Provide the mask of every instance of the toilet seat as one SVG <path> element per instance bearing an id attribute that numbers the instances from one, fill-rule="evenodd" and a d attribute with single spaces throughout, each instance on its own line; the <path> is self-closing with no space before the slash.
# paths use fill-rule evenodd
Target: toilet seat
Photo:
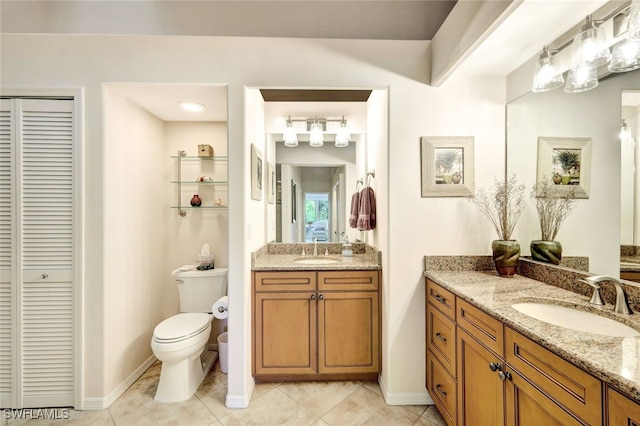
<path id="1" fill-rule="evenodd" d="M 189 339 L 207 330 L 211 323 L 210 315 L 206 313 L 180 313 L 169 318 L 163 321 L 155 327 L 153 335 L 153 340 L 158 343 L 163 344 L 175 343 Z"/>

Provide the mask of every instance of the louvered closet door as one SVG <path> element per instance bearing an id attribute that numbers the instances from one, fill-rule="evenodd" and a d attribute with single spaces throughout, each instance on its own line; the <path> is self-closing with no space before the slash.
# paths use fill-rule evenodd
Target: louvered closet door
<path id="1" fill-rule="evenodd" d="M 15 133 L 12 122 L 11 101 L 4 99 L 0 99 L 0 407 L 12 407 L 15 403 L 15 394 L 13 389 L 15 384 L 14 371 L 15 360 L 14 353 L 14 323 L 13 318 L 16 314 L 13 301 L 14 297 L 13 293 L 15 289 L 12 285 L 13 265 L 13 246 L 12 241 L 14 237 L 12 231 L 14 198 L 13 193 L 13 140 Z"/>
<path id="2" fill-rule="evenodd" d="M 14 207 L 12 217 L 13 237 L 10 252 L 14 278 L 10 290 L 13 313 L 13 334 L 5 338 L 10 340 L 13 351 L 7 358 L 12 360 L 12 379 L 13 407 L 45 407 L 74 405 L 74 170 L 73 101 L 55 100 L 13 99 L 12 103 L 15 134 L 11 146 L 14 168 L 9 186 Z"/>

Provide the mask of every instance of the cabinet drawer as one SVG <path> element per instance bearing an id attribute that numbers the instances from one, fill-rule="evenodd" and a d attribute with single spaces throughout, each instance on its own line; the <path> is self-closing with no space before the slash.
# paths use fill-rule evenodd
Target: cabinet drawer
<path id="1" fill-rule="evenodd" d="M 501 322 L 476 308 L 467 302 L 458 298 L 456 302 L 457 306 L 457 317 L 456 315 L 457 324 L 464 329 L 477 340 L 495 353 L 502 358 L 504 351 L 504 327 Z"/>
<path id="2" fill-rule="evenodd" d="M 315 271 L 274 272 L 254 272 L 255 292 L 288 291 L 316 291 Z"/>
<path id="3" fill-rule="evenodd" d="M 455 295 L 432 281 L 427 279 L 426 288 L 426 296 L 427 302 L 431 302 L 435 306 L 443 313 L 452 320 L 455 319 Z"/>
<path id="4" fill-rule="evenodd" d="M 599 380 L 534 342 L 507 327 L 506 332 L 506 362 L 515 370 L 526 377 L 554 401 L 562 405 L 589 424 L 597 425 L 602 423 L 602 384 Z"/>
<path id="5" fill-rule="evenodd" d="M 455 358 L 456 354 L 455 341 L 456 343 L 455 330 L 455 323 L 435 308 L 432 304 L 427 303 L 427 342 L 428 348 L 440 361 L 448 372 L 454 377 L 456 368 Z"/>
<path id="6" fill-rule="evenodd" d="M 457 414 L 456 410 L 457 404 L 457 391 L 455 381 L 447 373 L 445 369 L 429 350 L 427 356 L 427 390 L 434 401 L 442 417 L 449 426 L 456 425 L 457 419 Z"/>
<path id="7" fill-rule="evenodd" d="M 607 400 L 608 426 L 627 426 L 640 425 L 640 405 L 634 401 L 623 395 L 611 388 L 607 388 Z"/>
<path id="8" fill-rule="evenodd" d="M 379 270 L 365 271 L 318 271 L 318 291 L 377 291 L 379 286 Z"/>

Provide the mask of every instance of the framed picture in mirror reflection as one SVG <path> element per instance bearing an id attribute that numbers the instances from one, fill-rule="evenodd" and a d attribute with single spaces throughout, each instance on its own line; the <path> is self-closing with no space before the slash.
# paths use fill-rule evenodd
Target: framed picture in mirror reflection
<path id="1" fill-rule="evenodd" d="M 537 175 L 536 182 L 540 183 L 546 181 L 553 184 L 560 193 L 574 193 L 575 198 L 589 198 L 590 186 L 591 138 L 581 137 L 549 137 L 539 136 L 538 141 Z"/>

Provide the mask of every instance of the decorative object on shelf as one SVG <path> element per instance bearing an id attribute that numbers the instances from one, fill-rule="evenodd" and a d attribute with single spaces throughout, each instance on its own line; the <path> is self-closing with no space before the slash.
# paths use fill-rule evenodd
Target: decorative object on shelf
<path id="1" fill-rule="evenodd" d="M 263 168 L 262 153 L 258 150 L 254 144 L 251 144 L 251 198 L 258 201 L 262 200 L 262 194 Z"/>
<path id="2" fill-rule="evenodd" d="M 474 165 L 473 148 L 474 138 L 470 136 L 445 137 L 431 136 L 422 136 L 421 141 L 421 179 L 422 197 L 471 196 L 474 191 Z"/>
<path id="3" fill-rule="evenodd" d="M 276 182 L 276 176 L 275 169 L 272 162 L 268 162 L 267 165 L 268 187 L 267 188 L 267 199 L 269 204 L 275 204 Z"/>
<path id="4" fill-rule="evenodd" d="M 198 156 L 205 157 L 213 157 L 214 154 L 213 147 L 209 145 L 204 144 L 200 144 L 199 146 L 198 144 Z"/>
<path id="5" fill-rule="evenodd" d="M 222 207 L 224 206 L 224 202 L 220 198 L 216 198 L 218 199 L 214 200 L 214 206 L 217 207 Z"/>
<path id="6" fill-rule="evenodd" d="M 570 186 L 568 191 L 560 191 L 561 187 L 554 185 L 545 179 L 535 184 L 532 189 L 530 195 L 535 202 L 540 222 L 541 236 L 541 240 L 533 240 L 530 244 L 532 259 L 558 265 L 560 262 L 562 254 L 562 247 L 560 242 L 555 240 L 560 227 L 573 208 L 575 200 L 575 186 Z"/>
<path id="7" fill-rule="evenodd" d="M 201 176 L 196 180 L 199 182 L 212 182 L 212 178 L 208 176 Z"/>
<path id="8" fill-rule="evenodd" d="M 556 184 L 558 175 L 562 176 L 558 191 L 574 194 L 574 198 L 589 198 L 590 184 L 591 138 L 577 137 L 538 137 L 537 181 L 539 185 L 545 180 L 551 179 Z"/>
<path id="9" fill-rule="evenodd" d="M 513 231 L 520 217 L 524 202 L 524 191 L 526 187 L 522 184 L 518 184 L 516 176 L 512 174 L 511 178 L 496 182 L 489 190 L 479 189 L 474 196 L 469 198 L 490 221 L 493 225 L 498 235 L 499 239 L 492 242 L 492 256 L 499 276 L 510 277 L 514 275 L 520 254 L 520 247 L 518 242 L 511 239 Z"/>
<path id="10" fill-rule="evenodd" d="M 199 207 L 202 205 L 202 201 L 198 194 L 194 194 L 190 201 L 191 206 L 195 207 Z"/>

